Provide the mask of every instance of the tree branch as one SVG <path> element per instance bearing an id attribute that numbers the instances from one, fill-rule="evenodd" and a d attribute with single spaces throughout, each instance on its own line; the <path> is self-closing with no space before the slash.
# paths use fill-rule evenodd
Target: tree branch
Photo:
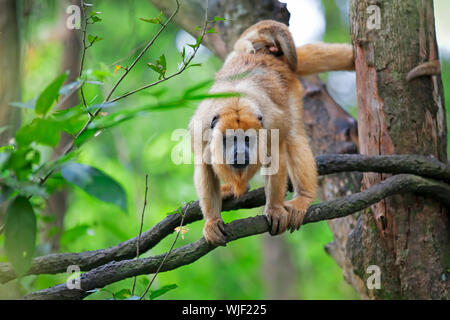
<path id="1" fill-rule="evenodd" d="M 450 182 L 450 166 L 434 158 L 422 156 L 410 155 L 397 155 L 365 156 L 354 154 L 345 154 L 341 155 L 323 155 L 315 157 L 320 175 L 342 172 L 356 171 L 365 172 L 390 173 L 394 174 L 403 173 L 408 173 Z"/>
<path id="2" fill-rule="evenodd" d="M 365 191 L 345 197 L 325 202 L 311 206 L 308 210 L 304 220 L 304 224 L 325 220 L 339 218 L 364 209 L 377 202 L 389 196 L 400 193 L 409 192 L 424 194 L 437 199 L 450 206 L 450 186 L 445 183 L 407 174 L 400 174 L 387 179 Z M 68 289 L 65 283 L 53 287 L 28 294 L 24 299 L 81 299 L 89 295 L 96 289 L 127 278 L 143 274 L 155 273 L 166 254 L 137 260 L 131 259 L 117 262 L 113 261 L 81 275 L 81 289 Z M 165 262 L 160 271 L 168 271 L 194 262 L 216 248 L 205 242 L 204 237 L 195 242 L 175 249 Z M 266 218 L 262 215 L 250 218 L 242 219 L 233 221 L 226 225 L 227 242 L 250 236 L 268 232 L 269 228 Z M 246 195 L 252 194 L 253 200 L 264 204 L 264 194 L 259 189 Z"/>
<path id="3" fill-rule="evenodd" d="M 385 173 L 407 173 L 421 175 L 438 180 L 449 181 L 450 173 L 450 166 L 428 157 L 408 155 L 384 156 L 340 155 L 322 155 L 316 157 L 319 175 L 348 171 L 376 172 Z M 110 262 L 134 258 L 136 254 L 136 243 L 139 237 L 135 237 L 110 248 L 78 253 L 66 253 L 52 254 L 35 258 L 28 274 L 53 274 L 65 272 L 70 265 L 78 265 L 82 271 L 87 271 Z M 173 214 L 168 216 L 151 228 L 142 234 L 140 241 L 140 252 L 145 252 L 157 245 L 160 241 L 173 232 L 180 223 L 181 219 L 179 214 Z M 223 211 L 242 209 L 248 209 L 263 206 L 265 202 L 264 190 L 261 188 L 245 194 L 237 199 L 233 198 L 224 200 L 222 205 Z M 185 225 L 203 219 L 198 201 L 185 204 L 180 210 L 185 216 Z M 10 263 L 0 263 L 0 283 L 4 283 L 14 279 L 15 275 Z M 450 197 L 444 193 L 443 200 L 445 204 Z"/>

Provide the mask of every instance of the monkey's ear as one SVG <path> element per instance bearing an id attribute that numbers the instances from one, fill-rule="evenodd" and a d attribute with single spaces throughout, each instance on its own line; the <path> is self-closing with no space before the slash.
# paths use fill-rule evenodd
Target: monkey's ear
<path id="1" fill-rule="evenodd" d="M 211 122 L 211 125 L 210 126 L 212 130 L 215 126 L 219 118 L 219 116 L 217 115 L 215 116 L 214 116 Z"/>

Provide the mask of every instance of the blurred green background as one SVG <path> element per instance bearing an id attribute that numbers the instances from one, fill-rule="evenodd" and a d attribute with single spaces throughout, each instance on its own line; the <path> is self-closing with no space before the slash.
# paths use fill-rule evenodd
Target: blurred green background
<path id="1" fill-rule="evenodd" d="M 79 162 L 99 168 L 121 183 L 128 195 L 128 213 L 121 212 L 118 208 L 95 199 L 75 187 L 70 189 L 68 210 L 65 216 L 63 234 L 61 238 L 61 252 L 75 252 L 105 248 L 136 236 L 139 232 L 140 216 L 144 200 L 145 174 L 149 174 L 149 194 L 144 226 L 145 231 L 187 201 L 197 199 L 192 179 L 193 165 L 174 165 L 170 159 L 172 149 L 178 142 L 171 140 L 172 131 L 179 128 L 186 128 L 189 120 L 195 109 L 195 104 L 178 109 L 148 114 L 105 132 L 84 146 L 78 158 Z M 283 235 L 276 240 L 276 246 L 268 244 L 272 239 L 266 236 L 255 236 L 230 243 L 226 248 L 219 248 L 194 263 L 169 272 L 160 273 L 152 289 L 175 283 L 179 287 L 165 294 L 162 299 L 262 299 L 284 297 L 299 299 L 358 299 L 356 292 L 343 280 L 342 271 L 324 251 L 324 246 L 333 239 L 327 222 L 304 225 L 299 232 Z M 103 87 L 85 85 L 87 101 L 100 101 L 122 72 L 114 74 L 115 64 L 128 65 L 136 56 L 132 51 L 150 39 L 157 30 L 157 26 L 143 22 L 138 19 L 156 17 L 159 12 L 147 1 L 92 0 L 96 10 L 101 12 L 102 22 L 90 27 L 90 32 L 104 38 L 87 51 L 85 73 L 90 69 L 112 74 Z M 64 10 L 55 0 L 38 1 L 23 29 L 23 50 L 24 56 L 22 90 L 23 102 L 32 99 L 61 72 L 63 44 L 57 36 Z M 187 38 L 173 23 L 168 28 L 119 88 L 118 93 L 136 88 L 157 78 L 156 74 L 146 67 L 146 62 L 155 62 L 163 52 L 166 56 L 169 67 L 168 73 L 175 72 L 180 61 L 179 46 Z M 154 98 L 152 91 L 167 89 L 160 99 L 182 92 L 188 87 L 213 77 L 222 62 L 205 49 L 201 51 L 197 59 L 202 65 L 141 94 L 135 95 L 124 101 L 124 107 L 141 105 Z M 325 22 L 324 32 L 318 36 L 328 42 L 350 42 L 346 1 L 335 0 L 315 1 L 304 1 L 317 7 Z M 67 281 L 67 274 L 30 276 L 6 285 L 0 285 L 0 298 L 13 297 Z M 332 79 L 347 79 L 346 88 L 354 86 L 351 73 L 321 75 L 325 81 L 329 80 L 330 91 L 354 116 L 356 111 L 353 98 L 340 91 Z M 176 243 L 177 248 L 200 238 L 203 221 L 188 225 L 189 232 Z M 223 213 L 225 222 L 262 213 L 260 208 Z M 442 68 L 446 100 L 450 99 L 450 60 L 444 60 Z M 271 286 L 276 286 L 277 275 L 291 280 L 286 296 L 275 293 Z M 174 233 L 143 256 L 150 256 L 166 252 L 173 241 Z M 132 278 L 106 287 L 111 293 L 132 286 Z M 267 265 L 275 247 L 282 257 L 276 265 Z M 111 298 L 110 292 L 102 291 L 91 295 L 87 299 L 102 299 Z M 450 2 L 436 1 L 440 12 L 450 12 Z M 137 283 L 137 293 L 144 291 L 147 276 L 140 276 Z M 48 245 L 40 240 L 38 254 L 49 253 Z M 440 13 L 437 18 L 437 25 L 447 23 Z M 256 178 L 252 186 L 262 186 L 262 179 Z M 441 50 L 442 58 L 450 59 L 449 53 Z M 4 252 L 0 249 L 0 262 L 6 260 Z M 47 220 L 39 219 L 39 227 L 43 227 Z M 1 249 L 4 241 L 3 234 L 0 238 Z"/>

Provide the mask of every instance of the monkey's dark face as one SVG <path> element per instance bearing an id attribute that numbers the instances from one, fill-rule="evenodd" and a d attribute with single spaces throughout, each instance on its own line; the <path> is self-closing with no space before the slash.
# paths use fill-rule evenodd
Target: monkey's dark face
<path id="1" fill-rule="evenodd" d="M 243 106 L 239 105 L 228 107 L 223 109 L 211 119 L 212 138 L 210 144 L 213 169 L 225 182 L 233 184 L 235 192 L 239 193 L 238 189 L 245 191 L 248 181 L 257 171 L 261 166 L 258 155 L 259 145 L 259 130 L 263 128 L 263 116 L 254 109 L 248 106 Z"/>

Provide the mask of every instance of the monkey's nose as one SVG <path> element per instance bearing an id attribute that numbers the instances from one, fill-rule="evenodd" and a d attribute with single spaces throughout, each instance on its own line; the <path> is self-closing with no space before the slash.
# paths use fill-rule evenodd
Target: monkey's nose
<path id="1" fill-rule="evenodd" d="M 241 165 L 237 159 L 235 159 L 234 163 L 231 164 L 232 167 L 236 169 L 242 169 L 246 168 L 249 164 L 249 160 L 248 157 L 246 157 L 244 163 L 241 163 Z"/>
<path id="2" fill-rule="evenodd" d="M 250 162 L 249 159 L 249 137 L 245 135 L 244 143 L 243 145 L 239 143 L 238 144 L 237 138 L 235 135 L 234 140 L 234 161 L 231 165 L 233 168 L 238 169 L 242 169 L 248 166 Z"/>

